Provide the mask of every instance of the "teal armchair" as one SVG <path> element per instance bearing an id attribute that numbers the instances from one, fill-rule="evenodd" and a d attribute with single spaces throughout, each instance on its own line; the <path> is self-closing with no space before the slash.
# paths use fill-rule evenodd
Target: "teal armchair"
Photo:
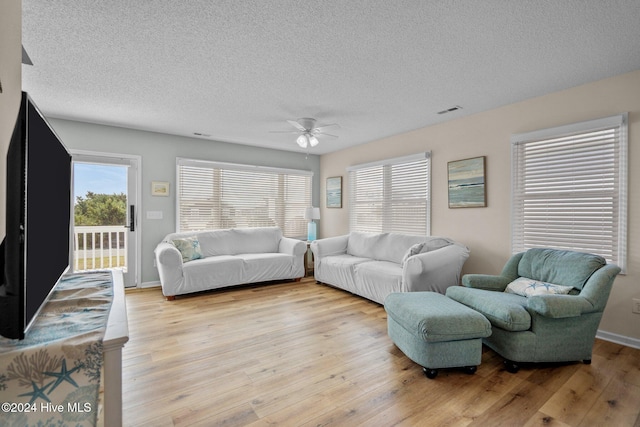
<path id="1" fill-rule="evenodd" d="M 483 343 L 505 358 L 505 366 L 509 372 L 517 372 L 521 363 L 584 361 L 590 363 L 596 333 L 615 278 L 620 271 L 618 266 L 608 263 L 600 256 L 579 252 L 536 248 L 512 256 L 505 265 L 500 275 L 467 274 L 462 279 L 463 286 L 455 286 L 447 289 L 447 296 L 483 314 L 492 324 L 492 335 L 483 339 Z M 519 278 L 526 278 L 523 282 L 531 284 L 523 290 L 509 284 Z M 557 294 L 552 292 L 568 292 L 567 294 Z M 521 294 L 512 293 L 514 289 Z"/>

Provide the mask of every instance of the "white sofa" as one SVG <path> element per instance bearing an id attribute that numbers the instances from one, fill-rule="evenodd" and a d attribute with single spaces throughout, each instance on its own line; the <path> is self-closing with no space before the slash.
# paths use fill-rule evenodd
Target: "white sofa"
<path id="1" fill-rule="evenodd" d="M 316 240 L 310 245 L 314 256 L 314 275 L 317 282 L 326 284 L 343 289 L 381 304 L 390 293 L 398 292 L 431 291 L 442 293 L 450 286 L 459 285 L 462 267 L 469 255 L 469 249 L 464 245 L 442 237 L 415 236 L 393 233 L 372 233 L 352 232 L 347 235 Z"/>
<path id="2" fill-rule="evenodd" d="M 170 301 L 178 295 L 242 284 L 288 279 L 301 279 L 305 274 L 304 257 L 307 250 L 306 242 L 300 240 L 284 237 L 278 227 L 266 227 L 264 228 L 246 228 L 176 233 L 169 234 L 155 248 L 155 257 L 163 293 Z"/>

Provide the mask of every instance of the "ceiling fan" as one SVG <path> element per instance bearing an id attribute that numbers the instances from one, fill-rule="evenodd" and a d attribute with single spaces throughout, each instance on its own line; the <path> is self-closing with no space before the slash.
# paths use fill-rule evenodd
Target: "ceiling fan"
<path id="1" fill-rule="evenodd" d="M 340 125 L 336 124 L 326 124 L 318 125 L 316 119 L 312 118 L 302 118 L 295 120 L 287 120 L 287 122 L 293 126 L 297 130 L 285 131 L 272 131 L 272 133 L 300 133 L 296 141 L 301 148 L 314 147 L 319 143 L 318 136 L 325 136 L 335 138 L 338 136 L 330 134 L 323 132 L 326 128 Z"/>

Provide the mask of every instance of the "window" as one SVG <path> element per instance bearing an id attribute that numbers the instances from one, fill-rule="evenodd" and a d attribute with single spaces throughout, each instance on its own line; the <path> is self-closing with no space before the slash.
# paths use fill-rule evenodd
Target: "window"
<path id="1" fill-rule="evenodd" d="M 281 228 L 285 237 L 306 237 L 307 222 L 304 218 L 305 208 L 311 206 L 312 172 L 195 160 L 177 158 L 177 231 L 232 228 L 277 226 Z"/>
<path id="2" fill-rule="evenodd" d="M 348 167 L 349 185 L 350 231 L 370 232 L 394 232 L 418 235 L 430 235 L 430 152 L 415 155 Z"/>
<path id="3" fill-rule="evenodd" d="M 627 114 L 577 124 L 512 136 L 512 249 L 514 253 L 537 247 L 549 247 L 593 253 L 603 256 L 609 262 L 617 264 L 625 271 L 626 249 Z"/>

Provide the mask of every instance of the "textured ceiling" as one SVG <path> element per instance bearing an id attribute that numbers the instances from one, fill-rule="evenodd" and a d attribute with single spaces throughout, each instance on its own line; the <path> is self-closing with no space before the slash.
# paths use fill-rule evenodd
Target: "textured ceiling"
<path id="1" fill-rule="evenodd" d="M 23 65 L 23 87 L 48 116 L 193 137 L 195 132 L 211 136 L 204 138 L 300 152 L 293 134 L 269 133 L 292 129 L 286 120 L 312 116 L 322 123 L 338 123 L 341 127 L 330 129 L 339 139 L 324 138 L 310 152 L 318 155 L 612 76 L 640 69 L 640 0 L 471 1 L 421 0 L 230 1 L 23 0 L 23 45 L 35 65 Z M 463 109 L 439 116 L 436 112 L 458 105 Z"/>

